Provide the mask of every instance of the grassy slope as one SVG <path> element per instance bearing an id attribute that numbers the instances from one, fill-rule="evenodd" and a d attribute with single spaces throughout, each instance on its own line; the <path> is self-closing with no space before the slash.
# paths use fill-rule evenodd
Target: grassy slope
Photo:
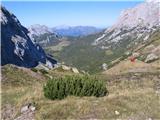
<path id="1" fill-rule="evenodd" d="M 158 71 L 158 67 L 160 67 L 160 63 L 154 64 L 156 65 L 150 64 L 148 64 L 141 61 L 137 60 L 134 62 L 130 62 L 130 60 L 124 60 L 122 61 L 118 64 L 114 66 L 108 70 L 107 70 L 102 73 L 107 74 L 112 74 L 112 75 L 125 73 L 134 72 L 154 72 Z"/>
<path id="2" fill-rule="evenodd" d="M 11 105 L 14 109 L 14 113 L 13 111 L 14 116 L 18 116 L 21 106 L 29 102 L 35 103 L 36 109 L 35 117 L 37 120 L 48 119 L 46 120 L 57 119 L 89 119 L 93 118 L 102 119 L 116 119 L 118 118 L 123 119 L 127 119 L 131 118 L 135 119 L 140 120 L 148 118 L 153 118 L 160 119 L 159 96 L 156 92 L 156 87 L 158 80 L 158 73 L 152 73 L 144 75 L 138 75 L 136 79 L 131 77 L 136 75 L 128 74 L 123 75 L 119 76 L 110 76 L 106 77 L 106 75 L 98 75 L 99 79 L 102 79 L 106 81 L 106 84 L 109 91 L 109 95 L 104 97 L 99 98 L 93 97 L 82 97 L 82 98 L 70 96 L 63 100 L 57 100 L 53 101 L 46 99 L 43 95 L 42 87 L 46 82 L 44 78 L 41 74 L 37 74 L 38 78 L 30 74 L 33 72 L 19 70 L 19 69 L 10 66 L 6 66 L 2 68 L 3 79 L 2 77 L 2 110 L 4 110 L 6 105 Z M 48 73 L 54 77 L 62 76 L 65 73 L 58 73 L 53 71 L 53 72 Z M 115 115 L 115 110 L 119 111 L 121 115 Z M 130 80 L 127 79 L 130 78 Z"/>

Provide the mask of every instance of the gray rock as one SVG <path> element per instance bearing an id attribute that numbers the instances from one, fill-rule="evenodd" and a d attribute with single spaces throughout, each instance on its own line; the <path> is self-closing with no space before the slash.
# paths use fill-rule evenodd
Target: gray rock
<path id="1" fill-rule="evenodd" d="M 107 70 L 108 66 L 106 63 L 103 63 L 102 65 L 102 69 L 105 70 Z"/>
<path id="2" fill-rule="evenodd" d="M 148 55 L 145 61 L 146 62 L 150 62 L 159 58 L 158 56 L 152 53 Z"/>
<path id="3" fill-rule="evenodd" d="M 21 108 L 21 113 L 24 113 L 30 111 L 35 111 L 36 108 L 31 104 L 33 103 L 30 103 L 26 105 Z"/>
<path id="4" fill-rule="evenodd" d="M 34 106 L 30 106 L 30 110 L 33 111 L 37 110 L 36 109 Z"/>
<path id="5" fill-rule="evenodd" d="M 71 69 L 71 68 L 65 65 L 62 65 L 62 69 L 68 71 Z"/>
<path id="6" fill-rule="evenodd" d="M 35 113 L 34 115 L 36 108 L 31 104 L 33 103 L 29 103 L 29 104 L 24 106 L 24 107 L 21 108 L 21 112 L 20 116 L 19 116 L 13 120 L 34 120 Z"/>
<path id="7" fill-rule="evenodd" d="M 29 106 L 27 104 L 25 107 L 24 105 L 21 109 L 21 113 L 27 112 L 29 110 Z"/>

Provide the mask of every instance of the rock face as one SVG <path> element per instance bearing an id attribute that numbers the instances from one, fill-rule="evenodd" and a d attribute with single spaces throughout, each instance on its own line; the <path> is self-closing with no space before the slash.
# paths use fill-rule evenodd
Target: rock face
<path id="1" fill-rule="evenodd" d="M 36 35 L 37 36 L 47 33 L 51 32 L 51 31 L 47 26 L 43 25 L 35 24 L 36 25 L 31 25 L 28 29 L 31 35 Z"/>
<path id="2" fill-rule="evenodd" d="M 138 44 L 147 41 L 151 34 L 160 28 L 160 23 L 159 19 L 160 13 L 160 6 L 158 1 L 156 0 L 150 0 L 133 7 L 135 8 L 128 9 L 122 12 L 119 18 L 116 23 L 105 31 L 102 36 L 98 37 L 94 42 L 93 45 L 95 45 L 100 47 L 103 49 L 108 49 L 112 48 L 123 45 L 125 44 L 125 47 L 128 48 L 132 48 Z"/>
<path id="3" fill-rule="evenodd" d="M 151 0 L 153 1 L 143 3 L 136 6 L 136 7 L 122 11 L 122 12 L 117 22 L 112 28 L 112 29 L 116 28 L 129 27 L 131 28 L 139 26 L 144 27 L 150 27 L 157 26 L 159 23 L 159 14 L 160 16 L 159 10 L 159 6 L 158 2 L 155 1 L 155 0 Z"/>
<path id="4" fill-rule="evenodd" d="M 1 17 L 1 30 L 2 28 L 1 35 L 1 63 L 2 65 L 9 64 L 14 64 L 18 66 L 29 67 L 34 67 L 41 63 L 45 64 L 47 59 L 47 56 L 42 48 L 37 44 L 32 42 L 28 35 L 28 30 L 24 27 L 21 24 L 15 15 L 14 15 L 8 11 L 3 7 L 1 7 L 1 13 L 0 11 Z M 54 62 L 53 64 L 55 64 Z"/>
<path id="5" fill-rule="evenodd" d="M 37 25 L 32 25 L 28 28 L 29 32 L 28 34 L 33 42 L 36 43 L 40 44 L 42 47 L 51 46 L 53 46 L 59 43 L 61 39 L 61 36 L 58 35 L 49 28 L 47 26 L 43 25 L 35 24 Z"/>

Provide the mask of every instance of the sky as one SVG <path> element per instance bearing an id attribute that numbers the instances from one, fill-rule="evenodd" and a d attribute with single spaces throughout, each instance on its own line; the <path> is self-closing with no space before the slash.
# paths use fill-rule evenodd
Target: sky
<path id="1" fill-rule="evenodd" d="M 2 1 L 2 5 L 4 6 L 11 12 L 15 15 L 24 26 L 29 27 L 30 25 L 37 24 L 45 25 L 49 27 L 62 26 L 62 25 L 75 26 L 89 26 L 102 27 L 106 27 L 110 26 L 114 23 L 115 23 L 121 12 L 121 11 L 126 9 L 131 8 L 142 2 L 142 0 L 140 1 L 76 1 L 78 2 L 72 1 L 31 1 Z"/>

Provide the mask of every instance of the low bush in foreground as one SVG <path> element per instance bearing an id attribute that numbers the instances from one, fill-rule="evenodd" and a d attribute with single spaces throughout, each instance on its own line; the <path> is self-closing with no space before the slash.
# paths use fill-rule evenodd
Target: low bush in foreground
<path id="1" fill-rule="evenodd" d="M 97 78 L 92 78 L 88 76 L 67 76 L 63 78 L 55 78 L 47 81 L 46 85 L 44 85 L 44 96 L 48 98 L 53 100 L 56 99 L 61 99 L 65 98 L 65 97 L 70 95 L 79 96 L 94 96 L 99 97 L 104 96 L 106 95 L 108 91 L 107 92 L 106 86 L 104 82 L 100 80 L 95 79 Z"/>

